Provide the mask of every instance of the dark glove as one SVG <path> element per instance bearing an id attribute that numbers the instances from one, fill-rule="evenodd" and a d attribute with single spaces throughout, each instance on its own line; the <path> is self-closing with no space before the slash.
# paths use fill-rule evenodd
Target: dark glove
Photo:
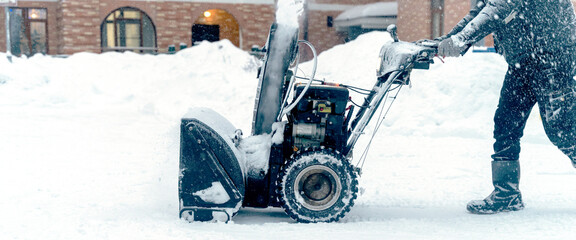
<path id="1" fill-rule="evenodd" d="M 438 54 L 439 56 L 450 57 L 457 57 L 468 48 L 466 45 L 462 46 L 460 46 L 454 42 L 455 41 L 451 38 L 446 38 L 439 43 L 438 48 Z"/>

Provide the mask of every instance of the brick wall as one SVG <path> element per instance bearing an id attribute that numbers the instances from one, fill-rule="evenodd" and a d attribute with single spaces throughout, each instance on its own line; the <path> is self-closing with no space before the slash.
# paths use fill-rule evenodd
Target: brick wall
<path id="1" fill-rule="evenodd" d="M 431 0 L 398 0 L 398 17 L 397 21 L 399 38 L 405 41 L 413 41 L 425 38 L 430 38 L 431 34 Z"/>
<path id="2" fill-rule="evenodd" d="M 221 9 L 229 13 L 237 23 L 239 27 L 239 40 L 233 42 L 243 49 L 248 51 L 253 44 L 261 46 L 265 43 L 269 28 L 274 19 L 275 11 L 275 6 L 272 2 L 260 4 L 242 4 L 182 1 L 92 0 L 40 1 L 18 1 L 18 7 L 39 7 L 48 9 L 48 54 L 70 54 L 81 51 L 100 52 L 101 40 L 101 25 L 106 16 L 115 10 L 122 7 L 133 7 L 141 10 L 150 17 L 155 26 L 157 39 L 157 45 L 161 52 L 165 52 L 169 45 L 183 43 L 191 45 L 191 28 L 195 21 L 201 16 L 204 11 L 211 9 Z M 327 16 L 335 18 L 343 11 L 357 5 L 381 2 L 377 0 L 307 0 L 308 6 L 316 6 L 306 14 L 308 25 L 307 39 L 315 45 L 320 52 L 344 42 L 344 36 L 337 33 L 335 29 L 327 26 Z M 396 0 L 399 4 L 398 33 L 400 38 L 407 41 L 412 41 L 424 38 L 429 38 L 431 34 L 431 13 L 430 0 Z M 470 6 L 470 0 L 445 0 L 444 15 L 444 33 L 448 32 L 460 19 L 468 13 Z M 0 51 L 6 51 L 6 31 L 4 22 L 6 18 L 4 11 L 0 11 Z M 487 45 L 491 44 L 491 40 L 487 40 Z"/>
<path id="3" fill-rule="evenodd" d="M 334 19 L 341 12 L 337 11 L 313 11 L 308 14 L 309 27 L 308 30 L 308 40 L 316 47 L 318 52 L 324 51 L 331 47 L 336 45 L 345 43 L 344 39 L 345 37 L 344 35 L 337 33 L 333 27 L 327 27 L 327 17 L 332 15 Z"/>
<path id="4" fill-rule="evenodd" d="M 259 5 L 227 5 L 225 9 L 234 16 L 235 16 L 240 26 L 242 43 L 242 49 L 249 50 L 253 45 L 257 45 L 261 46 L 265 44 L 271 24 L 273 23 L 275 16 L 275 5 L 270 5 L 261 4 Z"/>
<path id="5" fill-rule="evenodd" d="M 375 0 L 306 0 L 308 4 L 312 3 L 319 4 L 337 4 L 356 5 L 361 5 L 373 3 L 378 2 L 382 2 L 393 1 L 395 0 L 379 0 L 381 1 Z"/>
<path id="6" fill-rule="evenodd" d="M 470 0 L 444 0 L 444 6 L 445 4 L 444 13 L 444 27 L 445 33 L 449 32 L 471 9 L 470 4 Z"/>
<path id="7" fill-rule="evenodd" d="M 320 52 L 324 51 L 336 45 L 345 43 L 346 34 L 336 32 L 335 27 L 327 27 L 327 19 L 329 16 L 334 19 L 344 11 L 353 7 L 356 6 L 379 2 L 383 2 L 396 1 L 394 0 L 307 0 L 309 5 L 318 4 L 325 4 L 318 8 L 311 9 L 306 16 L 308 21 L 308 29 L 307 40 L 311 42 L 315 46 L 317 51 Z M 324 9 L 320 8 L 324 5 Z M 337 9 L 335 10 L 329 10 L 331 9 Z"/>
<path id="8" fill-rule="evenodd" d="M 415 41 L 421 39 L 432 38 L 431 13 L 431 0 L 398 0 L 399 4 L 398 34 L 400 38 L 406 41 Z M 448 33 L 470 10 L 470 0 L 444 0 L 443 33 L 444 34 Z M 485 45 L 492 46 L 493 42 L 491 36 L 488 36 L 485 41 Z"/>
<path id="9" fill-rule="evenodd" d="M 59 50 L 61 54 L 70 54 L 83 51 L 94 52 L 100 52 L 100 21 L 98 9 L 99 9 L 99 0 L 76 0 L 74 1 L 60 1 L 61 18 L 59 19 L 60 41 L 61 44 Z"/>

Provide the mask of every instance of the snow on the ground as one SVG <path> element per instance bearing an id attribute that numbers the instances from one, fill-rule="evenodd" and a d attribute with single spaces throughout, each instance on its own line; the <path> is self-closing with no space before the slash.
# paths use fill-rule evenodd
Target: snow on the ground
<path id="1" fill-rule="evenodd" d="M 29 58 L 0 56 L 0 239 L 338 239 L 573 239 L 576 235 L 576 173 L 566 157 L 547 141 L 536 110 L 530 118 L 523 143 L 521 187 L 526 205 L 524 211 L 485 216 L 470 215 L 464 209 L 469 200 L 483 198 L 491 192 L 490 166 L 492 119 L 506 65 L 502 57 L 491 53 L 469 53 L 465 57 L 438 61 L 428 71 L 417 70 L 412 73 L 412 87 L 403 89 L 373 143 L 360 181 L 361 193 L 350 213 L 338 223 L 297 224 L 280 209 L 244 209 L 229 223 L 188 223 L 178 218 L 178 193 L 179 129 L 180 119 L 191 107 L 208 107 L 221 114 L 246 133 L 250 132 L 256 84 L 257 61 L 227 41 L 204 43 L 172 55 L 139 55 L 131 53 L 76 54 L 64 59 L 39 55 Z M 380 46 L 391 38 L 385 33 L 374 32 L 320 54 L 317 77 L 367 88 L 373 85 Z M 304 73 L 311 68 L 309 63 L 303 66 Z"/>

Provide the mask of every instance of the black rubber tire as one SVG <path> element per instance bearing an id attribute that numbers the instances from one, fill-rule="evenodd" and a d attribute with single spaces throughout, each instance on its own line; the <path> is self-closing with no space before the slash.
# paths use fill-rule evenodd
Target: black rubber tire
<path id="1" fill-rule="evenodd" d="M 356 173 L 352 165 L 338 152 L 328 149 L 310 149 L 295 153 L 283 168 L 279 176 L 279 199 L 286 213 L 292 218 L 300 222 L 310 223 L 313 222 L 330 222 L 337 221 L 347 213 L 354 204 L 358 190 L 358 183 Z"/>

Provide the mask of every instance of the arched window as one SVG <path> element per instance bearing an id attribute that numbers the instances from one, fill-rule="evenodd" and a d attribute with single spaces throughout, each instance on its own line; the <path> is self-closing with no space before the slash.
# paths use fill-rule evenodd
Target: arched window
<path id="1" fill-rule="evenodd" d="M 124 7 L 116 10 L 109 14 L 103 22 L 101 26 L 101 33 L 102 51 L 131 51 L 145 53 L 149 53 L 156 52 L 156 34 L 155 27 L 147 14 L 138 9 L 130 7 Z"/>

